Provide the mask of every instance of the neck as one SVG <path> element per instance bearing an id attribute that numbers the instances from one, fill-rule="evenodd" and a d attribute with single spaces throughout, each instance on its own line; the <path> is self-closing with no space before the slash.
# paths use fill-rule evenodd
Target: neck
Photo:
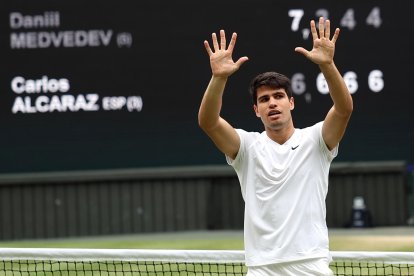
<path id="1" fill-rule="evenodd" d="M 269 138 L 281 145 L 285 143 L 293 134 L 295 130 L 293 123 L 292 121 L 291 123 L 284 127 L 280 128 L 266 128 L 266 133 Z"/>

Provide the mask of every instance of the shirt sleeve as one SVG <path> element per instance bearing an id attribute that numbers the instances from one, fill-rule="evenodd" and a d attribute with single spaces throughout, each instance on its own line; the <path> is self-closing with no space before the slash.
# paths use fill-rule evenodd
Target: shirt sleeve
<path id="1" fill-rule="evenodd" d="M 314 125 L 314 126 L 316 130 L 317 139 L 319 146 L 321 150 L 328 159 L 330 161 L 332 161 L 338 154 L 338 152 L 339 144 L 338 144 L 331 150 L 328 148 L 323 138 L 322 133 L 323 121 L 322 121 L 318 123 Z"/>
<path id="2" fill-rule="evenodd" d="M 226 155 L 226 160 L 228 164 L 234 167 L 237 167 L 241 162 L 244 156 L 245 150 L 244 151 L 246 142 L 245 141 L 245 137 L 247 134 L 247 132 L 241 129 L 236 129 L 236 131 L 240 138 L 240 146 L 237 154 L 235 158 L 236 159 L 233 159 Z"/>

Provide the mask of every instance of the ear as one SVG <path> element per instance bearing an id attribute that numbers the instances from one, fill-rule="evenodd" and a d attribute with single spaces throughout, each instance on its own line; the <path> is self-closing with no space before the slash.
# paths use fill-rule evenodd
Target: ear
<path id="1" fill-rule="evenodd" d="M 289 100 L 290 104 L 290 110 L 293 110 L 295 106 L 294 102 L 294 98 L 292 96 Z"/>
<path id="2" fill-rule="evenodd" d="M 256 114 L 256 116 L 260 118 L 260 116 L 257 105 L 255 104 L 254 103 L 253 108 Z"/>

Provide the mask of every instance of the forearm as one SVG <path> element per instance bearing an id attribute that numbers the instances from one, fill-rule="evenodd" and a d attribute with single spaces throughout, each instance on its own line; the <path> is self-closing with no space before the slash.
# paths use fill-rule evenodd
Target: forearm
<path id="1" fill-rule="evenodd" d="M 222 99 L 224 91 L 225 86 L 228 78 L 222 78 L 213 76 L 210 81 L 204 94 L 200 107 L 198 115 L 198 120 L 200 127 L 206 130 L 213 128 L 217 125 L 219 121 L 222 104 Z"/>
<path id="2" fill-rule="evenodd" d="M 332 100 L 333 100 L 335 111 L 339 114 L 344 116 L 348 116 L 352 113 L 353 105 L 352 98 L 346 85 L 340 73 L 333 62 L 329 64 L 319 65 L 320 69 L 324 76 L 327 82 Z"/>

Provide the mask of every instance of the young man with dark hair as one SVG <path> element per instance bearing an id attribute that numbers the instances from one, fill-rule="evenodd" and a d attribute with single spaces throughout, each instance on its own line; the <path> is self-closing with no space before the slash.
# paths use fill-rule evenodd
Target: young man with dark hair
<path id="1" fill-rule="evenodd" d="M 234 128 L 220 116 L 223 94 L 228 77 L 238 70 L 249 58 L 241 57 L 234 63 L 232 56 L 237 36 L 234 32 L 227 48 L 224 29 L 220 31 L 220 41 L 212 34 L 212 49 L 207 41 L 203 42 L 209 55 L 212 77 L 203 97 L 199 111 L 199 125 L 213 141 L 219 150 L 225 154 L 227 161 L 235 170 L 238 176 L 245 205 L 244 237 L 246 260 L 249 276 L 264 275 L 333 275 L 328 265 L 331 260 L 326 222 L 326 209 L 325 200 L 328 189 L 328 177 L 330 165 L 338 151 L 338 145 L 344 134 L 353 109 L 353 102 L 346 85 L 333 60 L 339 29 L 335 30 L 334 35 L 330 39 L 330 21 L 319 18 L 319 31 L 311 20 L 311 30 L 314 48 L 310 51 L 298 46 L 295 51 L 300 53 L 319 66 L 327 82 L 333 103 L 324 120 L 312 126 L 302 129 L 294 128 L 291 112 L 295 106 L 291 91 L 290 80 L 284 75 L 273 72 L 266 72 L 253 79 L 250 86 L 255 114 L 262 120 L 265 131 L 261 133 L 246 131 Z"/>

